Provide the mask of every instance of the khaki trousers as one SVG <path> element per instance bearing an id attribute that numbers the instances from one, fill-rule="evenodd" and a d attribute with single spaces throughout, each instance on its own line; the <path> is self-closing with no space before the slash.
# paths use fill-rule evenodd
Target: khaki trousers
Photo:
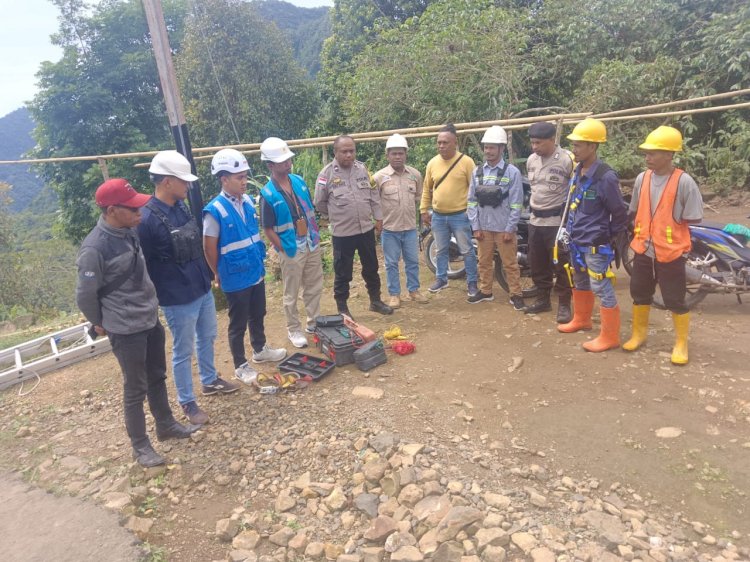
<path id="1" fill-rule="evenodd" d="M 498 232 L 483 231 L 483 238 L 478 241 L 478 259 L 479 289 L 482 293 L 489 294 L 493 293 L 492 289 L 494 277 L 494 252 L 496 247 L 502 261 L 511 296 L 522 296 L 522 291 L 520 279 L 520 270 L 517 260 L 517 238 L 514 232 L 511 242 L 503 241 L 504 233 Z"/>
<path id="2" fill-rule="evenodd" d="M 301 289 L 306 315 L 307 327 L 314 327 L 314 319 L 320 315 L 320 302 L 323 285 L 323 270 L 320 245 L 314 250 L 298 251 L 294 257 L 290 257 L 283 253 L 279 254 L 280 264 L 283 286 L 283 305 L 288 331 L 301 331 L 302 327 L 297 306 L 298 297 Z"/>

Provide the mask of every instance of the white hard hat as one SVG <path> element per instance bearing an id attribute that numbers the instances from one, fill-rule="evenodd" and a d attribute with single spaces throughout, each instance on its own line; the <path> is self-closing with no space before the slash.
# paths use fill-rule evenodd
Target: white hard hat
<path id="1" fill-rule="evenodd" d="M 481 143 L 494 144 L 507 144 L 508 139 L 506 131 L 501 127 L 496 125 L 491 127 L 487 129 L 482 138 Z"/>
<path id="2" fill-rule="evenodd" d="M 211 163 L 211 171 L 212 175 L 216 175 L 221 171 L 225 171 L 232 174 L 244 171 L 249 170 L 249 166 L 246 157 L 241 153 L 234 149 L 227 148 L 218 151 L 213 157 Z"/>
<path id="3" fill-rule="evenodd" d="M 262 142 L 260 147 L 261 157 L 261 161 L 269 161 L 275 163 L 281 163 L 286 161 L 295 156 L 295 153 L 291 151 L 285 141 L 276 137 L 269 137 Z"/>
<path id="4" fill-rule="evenodd" d="M 386 150 L 393 148 L 403 148 L 408 150 L 408 143 L 406 138 L 400 134 L 396 133 L 389 137 L 386 143 Z"/>
<path id="5" fill-rule="evenodd" d="M 193 182 L 198 180 L 198 177 L 192 174 L 190 163 L 186 157 L 175 150 L 165 150 L 157 153 L 152 160 L 149 169 L 149 173 L 157 175 L 168 176 L 174 176 L 184 181 Z"/>

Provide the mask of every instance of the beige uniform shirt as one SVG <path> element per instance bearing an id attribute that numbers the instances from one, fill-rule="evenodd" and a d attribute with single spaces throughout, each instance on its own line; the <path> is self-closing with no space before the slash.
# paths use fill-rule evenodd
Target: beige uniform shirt
<path id="1" fill-rule="evenodd" d="M 368 232 L 374 228 L 374 220 L 382 220 L 379 192 L 371 182 L 368 170 L 362 162 L 355 161 L 349 169 L 341 168 L 335 159 L 323 169 L 317 178 L 314 199 L 314 205 L 320 214 L 329 218 L 333 235 L 338 237 L 351 236 Z"/>
<path id="2" fill-rule="evenodd" d="M 562 216 L 562 209 L 565 204 L 569 189 L 569 183 L 573 166 L 571 158 L 567 152 L 558 146 L 551 156 L 543 158 L 534 153 L 528 157 L 526 165 L 528 177 L 531 188 L 531 198 L 530 203 L 532 211 L 530 223 L 535 226 L 559 226 Z M 546 210 L 561 209 L 560 215 L 548 217 L 539 217 L 534 215 L 533 209 Z"/>
<path id="3" fill-rule="evenodd" d="M 399 174 L 389 165 L 374 174 L 373 179 L 380 193 L 381 206 L 383 215 L 383 226 L 385 230 L 397 232 L 416 229 L 416 210 L 421 198 L 422 190 L 422 176 L 415 168 L 408 166 Z"/>

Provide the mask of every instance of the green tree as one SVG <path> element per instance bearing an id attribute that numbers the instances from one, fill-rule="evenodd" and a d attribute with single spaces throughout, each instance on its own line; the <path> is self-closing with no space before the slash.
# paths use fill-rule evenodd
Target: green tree
<path id="1" fill-rule="evenodd" d="M 138 0 L 105 0 L 89 14 L 78 0 L 59 0 L 64 15 L 59 33 L 53 37 L 54 42 L 65 49 L 59 62 L 44 62 L 38 72 L 39 92 L 29 105 L 36 126 L 37 157 L 54 157 L 103 154 L 144 150 L 170 146 L 171 138 L 142 5 Z M 94 161 L 39 166 L 42 177 L 60 196 L 62 229 L 69 238 L 79 240 L 87 233 L 96 218 L 92 206 L 93 194 L 103 175 Z M 179 48 L 185 6 L 183 1 L 169 0 L 163 3 L 168 26 L 172 31 L 170 39 L 174 48 Z M 147 184 L 146 171 L 133 169 L 133 161 L 114 160 L 109 163 L 109 175 L 126 177 L 138 185 Z"/>
<path id="2" fill-rule="evenodd" d="M 365 50 L 355 61 L 356 68 L 347 97 L 343 103 L 346 124 L 353 129 L 368 129 L 456 121 L 466 121 L 496 118 L 524 107 L 524 84 L 529 62 L 523 57 L 527 38 L 518 18 L 511 11 L 494 6 L 492 0 L 469 0 L 461 3 L 446 0 L 432 4 L 418 19 L 414 19 L 396 29 L 381 34 L 379 41 Z"/>
<path id="3" fill-rule="evenodd" d="M 176 60 L 176 67 L 187 118 L 195 144 L 199 146 L 259 141 L 268 136 L 295 138 L 304 132 L 314 115 L 318 104 L 313 86 L 293 57 L 289 43 L 276 26 L 265 21 L 254 6 L 240 0 L 208 0 L 195 5 L 195 10 L 186 21 L 185 39 Z"/>
<path id="4" fill-rule="evenodd" d="M 325 106 L 321 119 L 322 125 L 330 131 L 339 131 L 342 127 L 342 103 L 352 83 L 351 79 L 356 69 L 355 58 L 369 45 L 376 42 L 379 33 L 392 29 L 412 18 L 419 17 L 433 0 L 405 0 L 401 1 L 383 0 L 373 0 L 369 2 L 363 2 L 359 0 L 335 0 L 332 12 L 332 33 L 324 42 L 321 57 L 321 71 L 318 78 Z"/>

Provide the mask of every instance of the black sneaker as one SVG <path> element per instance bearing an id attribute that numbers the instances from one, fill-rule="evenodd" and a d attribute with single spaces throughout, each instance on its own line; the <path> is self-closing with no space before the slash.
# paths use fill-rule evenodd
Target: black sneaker
<path id="1" fill-rule="evenodd" d="M 510 303 L 516 311 L 523 311 L 525 308 L 525 304 L 523 298 L 520 296 L 511 296 L 509 301 Z"/>
<path id="2" fill-rule="evenodd" d="M 494 294 L 488 294 L 478 291 L 467 298 L 467 302 L 471 304 L 476 304 L 485 301 L 494 301 Z"/>
<path id="3" fill-rule="evenodd" d="M 212 383 L 202 386 L 202 395 L 211 395 L 219 393 L 227 394 L 235 392 L 241 388 L 237 384 L 225 381 L 218 376 Z"/>

